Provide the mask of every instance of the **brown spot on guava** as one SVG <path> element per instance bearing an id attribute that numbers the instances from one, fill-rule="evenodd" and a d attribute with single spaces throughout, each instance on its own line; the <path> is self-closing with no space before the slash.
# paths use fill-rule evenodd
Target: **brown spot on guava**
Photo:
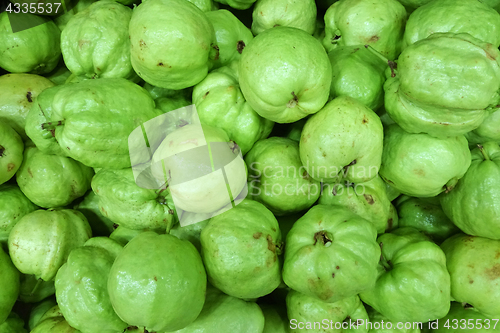
<path id="1" fill-rule="evenodd" d="M 484 272 L 485 274 L 490 280 L 494 280 L 500 278 L 500 264 L 498 263 L 497 263 L 491 268 L 487 269 L 486 268 Z"/>
<path id="2" fill-rule="evenodd" d="M 262 235 L 262 232 L 257 232 L 253 234 L 253 238 L 255 239 L 259 239 Z"/>
<path id="3" fill-rule="evenodd" d="M 389 218 L 388 220 L 388 224 L 387 229 L 388 230 L 392 229 L 393 225 L 393 218 Z"/>
<path id="4" fill-rule="evenodd" d="M 287 107 L 290 108 L 294 108 L 298 103 L 298 98 L 294 91 L 292 91 L 291 94 L 294 97 L 287 103 Z"/>
<path id="5" fill-rule="evenodd" d="M 373 205 L 374 204 L 374 200 L 372 196 L 373 195 L 367 194 L 363 194 L 363 195 L 365 199 L 369 205 Z"/>
<path id="6" fill-rule="evenodd" d="M 13 163 L 8 163 L 7 166 L 7 171 L 9 172 L 11 171 L 15 168 L 15 164 Z"/>
<path id="7" fill-rule="evenodd" d="M 336 269 L 339 270 L 341 268 L 338 266 L 336 266 Z"/>
<path id="8" fill-rule="evenodd" d="M 3 157 L 5 150 L 5 148 L 4 147 L 0 145 L 0 157 Z"/>
<path id="9" fill-rule="evenodd" d="M 158 281 L 157 277 L 155 276 L 154 275 L 154 280 L 157 281 Z"/>
<path id="10" fill-rule="evenodd" d="M 376 42 L 380 39 L 379 36 L 373 35 L 375 36 L 373 36 L 367 41 L 370 42 Z"/>
<path id="11" fill-rule="evenodd" d="M 335 278 L 335 273 L 332 273 L 332 278 Z"/>
<path id="12" fill-rule="evenodd" d="M 469 284 L 473 284 L 475 282 L 473 280 L 469 280 Z"/>
<path id="13" fill-rule="evenodd" d="M 362 122 L 364 124 L 368 123 L 368 118 L 367 120 L 366 116 L 364 116 Z"/>
<path id="14" fill-rule="evenodd" d="M 33 175 L 31 170 L 28 166 L 27 171 L 31 178 L 33 178 Z"/>
<path id="15" fill-rule="evenodd" d="M 30 91 L 28 91 L 26 95 L 26 97 L 29 103 L 30 101 L 30 104 L 33 100 L 32 99 L 32 92 Z"/>
<path id="16" fill-rule="evenodd" d="M 205 99 L 210 92 L 211 91 L 207 91 L 203 96 L 202 98 Z"/>
<path id="17" fill-rule="evenodd" d="M 271 235 L 267 235 L 266 239 L 268 243 L 268 248 L 271 252 L 275 253 L 276 251 L 276 246 L 272 240 L 272 239 Z"/>
<path id="18" fill-rule="evenodd" d="M 237 42 L 237 52 L 240 54 L 242 54 L 242 52 L 246 45 L 244 42 L 244 41 L 241 40 Z"/>

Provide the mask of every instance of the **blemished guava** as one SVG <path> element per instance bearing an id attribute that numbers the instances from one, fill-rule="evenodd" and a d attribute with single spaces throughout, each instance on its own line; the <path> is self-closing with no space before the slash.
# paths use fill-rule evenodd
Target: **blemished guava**
<path id="1" fill-rule="evenodd" d="M 328 52 L 339 46 L 347 45 L 370 45 L 384 56 L 390 60 L 396 59 L 400 53 L 407 16 L 407 12 L 402 4 L 396 0 L 342 0 L 336 2 L 329 7 L 324 16 L 325 22 L 325 35 L 322 43 Z"/>
<path id="2" fill-rule="evenodd" d="M 448 313 L 450 306 L 450 276 L 446 268 L 446 258 L 441 248 L 416 229 L 409 227 L 404 227 L 379 236 L 377 240 L 380 246 L 382 253 L 378 267 L 378 277 L 374 288 L 360 293 L 361 300 L 372 307 L 390 320 L 397 322 L 425 322 L 441 318 Z"/>
<path id="3" fill-rule="evenodd" d="M 46 22 L 24 30 L 14 31 L 12 25 L 11 19 L 23 20 L 30 19 L 19 16 L 31 14 L 15 13 L 9 13 L 6 11 L 0 14 L 0 55 L 0 67 L 12 73 L 24 73 L 43 74 L 48 73 L 54 69 L 58 63 L 61 56 L 60 39 L 61 31 L 51 19 Z"/>
<path id="4" fill-rule="evenodd" d="M 21 166 L 23 159 L 24 144 L 21 137 L 8 123 L 0 122 L 0 185 L 10 180 L 16 173 Z"/>
<path id="5" fill-rule="evenodd" d="M 380 171 L 380 176 L 392 186 L 404 194 L 417 197 L 433 197 L 445 191 L 450 191 L 464 175 L 469 167 L 471 155 L 467 141 L 463 135 L 437 138 L 424 133 L 416 134 L 408 133 L 397 125 L 393 124 L 385 128 L 384 146 Z"/>
<path id="6" fill-rule="evenodd" d="M 277 26 L 286 26 L 301 29 L 312 35 L 315 31 L 316 27 L 317 8 L 314 0 L 258 0 L 255 5 L 252 12 L 252 24 L 251 28 L 253 33 L 257 35 L 265 30 L 273 28 Z"/>
<path id="7" fill-rule="evenodd" d="M 108 291 L 114 310 L 121 319 L 132 326 L 144 327 L 149 331 L 169 332 L 181 329 L 189 325 L 199 316 L 204 304 L 207 281 L 205 269 L 199 253 L 191 243 L 167 234 L 159 235 L 154 232 L 143 232 L 129 242 L 115 260 L 108 275 Z"/>
<path id="8" fill-rule="evenodd" d="M 255 111 L 265 118 L 280 123 L 291 123 L 303 118 L 320 110 L 328 100 L 329 91 L 332 78 L 330 62 L 326 53 L 320 42 L 303 30 L 290 27 L 276 27 L 265 31 L 254 38 L 244 49 L 239 64 L 239 81 L 241 89 L 246 100 Z"/>
<path id="9" fill-rule="evenodd" d="M 0 269 L 2 273 L 0 276 L 0 284 L 2 287 L 0 290 L 0 323 L 2 323 L 6 320 L 10 313 L 18 297 L 20 288 L 20 284 L 19 277 L 20 273 L 14 265 L 11 260 L 8 253 L 4 252 L 0 245 Z"/>
<path id="10" fill-rule="evenodd" d="M 113 0 L 102 0 L 94 3 L 84 10 L 76 14 L 67 24 L 61 35 L 61 49 L 66 67 L 75 75 L 91 78 L 123 78 L 130 79 L 136 76 L 131 64 L 130 55 L 129 23 L 133 10 Z"/>
<path id="11" fill-rule="evenodd" d="M 246 199 L 241 202 L 233 208 L 211 218 L 208 224 L 201 232 L 201 254 L 207 271 L 208 279 L 211 284 L 230 296 L 245 299 L 254 299 L 268 294 L 278 287 L 281 281 L 281 268 L 279 256 L 282 252 L 282 242 L 278 222 L 272 213 L 263 205 L 255 201 Z"/>
<path id="12" fill-rule="evenodd" d="M 367 181 L 375 177 L 379 170 L 382 156 L 383 138 L 383 128 L 380 119 L 375 112 L 353 98 L 345 96 L 340 96 L 330 102 L 322 109 L 308 119 L 301 133 L 300 146 L 300 158 L 309 175 L 314 179 L 325 182 L 335 182 L 340 181 L 344 178 L 354 183 Z"/>
<path id="13" fill-rule="evenodd" d="M 36 210 L 24 216 L 14 227 L 11 231 L 8 242 L 9 249 L 9 253 L 14 264 L 21 273 L 28 274 L 33 274 L 38 279 L 40 278 L 45 281 L 49 281 L 54 278 L 58 270 L 65 262 L 70 252 L 75 248 L 83 245 L 91 236 L 91 229 L 83 214 L 77 211 L 69 209 L 50 209 L 48 210 Z"/>
<path id="14" fill-rule="evenodd" d="M 218 56 L 218 49 L 214 29 L 206 15 L 195 5 L 185 0 L 155 0 L 143 2 L 134 9 L 129 26 L 129 30 L 131 46 L 131 59 L 132 65 L 137 74 L 145 81 L 155 86 L 172 89 L 183 89 L 194 85 L 201 81 L 212 67 L 214 61 Z"/>
<path id="15" fill-rule="evenodd" d="M 26 117 L 36 97 L 45 89 L 55 85 L 47 78 L 33 74 L 7 74 L 0 76 L 0 121 L 9 125 L 25 140 L 28 138 L 25 132 Z"/>
<path id="16" fill-rule="evenodd" d="M 317 200 L 321 191 L 321 184 L 310 177 L 305 169 L 302 165 L 299 154 L 299 143 L 290 139 L 279 137 L 272 137 L 267 139 L 258 141 L 249 152 L 245 156 L 245 161 L 249 169 L 249 191 L 253 199 L 262 203 L 277 216 L 301 211 L 310 208 Z"/>
<path id="17" fill-rule="evenodd" d="M 11 230 L 18 221 L 25 215 L 35 210 L 37 206 L 31 202 L 15 184 L 2 184 L 0 187 L 0 242 L 2 243 L 6 242 Z"/>
<path id="18" fill-rule="evenodd" d="M 471 305 L 477 310 L 483 314 L 491 318 L 497 318 L 500 314 L 500 304 L 497 302 L 500 297 L 500 276 L 499 272 L 500 264 L 500 241 L 460 233 L 451 237 L 444 242 L 441 247 L 446 255 L 446 262 L 447 268 L 451 277 L 451 295 L 456 302 L 466 303 Z"/>
<path id="19" fill-rule="evenodd" d="M 376 242 L 377 232 L 374 225 L 343 207 L 322 205 L 314 205 L 308 212 L 295 222 L 286 239 L 286 248 L 283 267 L 283 280 L 288 287 L 324 302 L 332 303 L 358 294 L 374 287 L 377 277 L 377 266 L 380 259 L 380 247 Z M 359 251 L 362 247 L 363 251 Z"/>

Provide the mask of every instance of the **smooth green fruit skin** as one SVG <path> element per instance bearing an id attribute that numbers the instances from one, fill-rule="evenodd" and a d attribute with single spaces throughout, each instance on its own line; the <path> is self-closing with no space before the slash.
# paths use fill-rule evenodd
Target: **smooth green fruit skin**
<path id="1" fill-rule="evenodd" d="M 261 0 L 257 1 L 252 13 L 252 32 L 256 35 L 266 30 L 279 26 L 285 26 L 297 28 L 303 30 L 312 35 L 315 31 L 316 25 L 317 8 L 314 0 Z"/>
<path id="2" fill-rule="evenodd" d="M 303 118 L 320 110 L 328 100 L 329 90 L 331 82 L 331 66 L 327 55 L 324 49 L 316 39 L 304 31 L 296 28 L 288 27 L 278 27 L 264 31 L 253 39 L 244 49 L 238 67 L 241 89 L 245 98 L 252 108 L 263 117 L 279 123 L 291 123 Z"/>
<path id="3" fill-rule="evenodd" d="M 9 124 L 0 121 L 0 185 L 11 179 L 20 167 L 23 160 L 24 143 L 21 137 Z"/>
<path id="4" fill-rule="evenodd" d="M 10 233 L 8 242 L 10 255 L 15 266 L 24 274 L 33 274 L 38 278 L 48 281 L 52 280 L 55 276 L 58 270 L 66 261 L 71 250 L 84 244 L 91 236 L 91 229 L 83 214 L 77 211 L 69 209 L 50 209 L 48 210 L 37 210 L 24 216 L 14 227 Z"/>
<path id="5" fill-rule="evenodd" d="M 225 4 L 230 6 L 235 9 L 242 10 L 248 9 L 249 8 L 253 5 L 252 4 L 256 2 L 256 0 L 214 0 L 222 4 Z"/>
<path id="6" fill-rule="evenodd" d="M 384 99 L 383 85 L 385 81 L 385 70 L 388 64 L 375 56 L 367 49 L 359 44 L 352 46 L 340 46 L 332 50 L 328 54 L 332 67 L 332 84 L 330 88 L 330 98 L 334 98 L 338 96 L 345 95 L 356 99 L 374 111 L 378 110 L 382 106 Z"/>
<path id="7" fill-rule="evenodd" d="M 0 323 L 2 323 L 6 320 L 10 313 L 14 304 L 18 298 L 20 287 L 19 272 L 12 262 L 8 254 L 4 252 L 0 245 L 0 284 L 2 287 L 0 290 Z"/>
<path id="8" fill-rule="evenodd" d="M 0 77 L 0 121 L 8 124 L 26 141 L 28 138 L 25 132 L 26 117 L 36 97 L 45 89 L 55 85 L 50 80 L 38 75 L 32 74 L 7 74 Z"/>
<path id="9" fill-rule="evenodd" d="M 372 324 L 368 324 L 370 328 L 367 333 L 421 333 L 419 323 L 405 323 L 391 322 L 388 318 L 374 310 L 373 308 L 367 306 L 367 311 L 369 318 L 369 322 Z M 424 327 L 428 324 L 424 323 L 423 322 L 422 327 Z M 392 324 L 392 329 L 387 327 Z M 405 328 L 405 325 L 412 325 Z M 401 328 L 397 328 L 399 324 Z M 377 326 L 381 328 L 376 328 Z"/>
<path id="10" fill-rule="evenodd" d="M 184 0 L 155 0 L 142 3 L 134 9 L 129 26 L 132 65 L 137 74 L 148 83 L 160 87 L 172 89 L 183 89 L 195 85 L 205 77 L 212 66 L 212 59 L 216 59 L 215 38 L 215 33 L 212 25 L 204 13 L 192 3 Z"/>
<path id="11" fill-rule="evenodd" d="M 188 242 L 167 234 L 159 235 L 153 232 L 144 232 L 132 239 L 118 256 L 112 266 L 108 280 L 108 290 L 113 308 L 120 318 L 131 326 L 143 326 L 149 331 L 174 331 L 185 327 L 194 321 L 201 312 L 205 299 L 206 283 L 206 275 L 200 255 L 194 246 Z"/>
<path id="12" fill-rule="evenodd" d="M 380 176 L 392 186 L 404 194 L 417 197 L 432 197 L 452 188 L 466 172 L 470 164 L 470 153 L 467 141 L 463 135 L 444 138 L 436 138 L 426 134 L 413 134 L 405 132 L 402 128 L 395 124 L 386 127 L 380 172 Z"/>
<path id="13" fill-rule="evenodd" d="M 35 210 L 38 207 L 30 201 L 16 185 L 10 184 L 0 185 L 0 242 L 6 243 L 10 232 L 16 223 L 25 215 Z"/>
<path id="14" fill-rule="evenodd" d="M 500 44 L 500 14 L 495 10 L 482 2 L 475 0 L 434 0 L 420 7 L 409 16 L 406 26 L 404 36 L 403 47 L 410 45 L 437 32 L 467 33 L 478 39 L 491 44 L 497 48 Z M 473 19 L 476 17 L 481 17 L 481 20 Z"/>
<path id="15" fill-rule="evenodd" d="M 55 300 L 51 298 L 47 298 L 47 299 L 41 302 L 32 308 L 30 312 L 28 324 L 30 330 L 34 329 L 46 312 L 50 309 L 57 305 L 56 301 Z"/>
<path id="16" fill-rule="evenodd" d="M 225 293 L 231 296 L 244 299 L 252 299 L 267 295 L 277 288 L 281 281 L 280 267 L 281 241 L 281 235 L 278 223 L 274 216 L 264 205 L 252 200 L 245 199 L 233 208 L 211 218 L 208 224 L 201 232 L 201 252 L 210 283 Z"/>
<path id="17" fill-rule="evenodd" d="M 324 16 L 325 22 L 325 36 L 322 43 L 328 52 L 339 46 L 360 45 L 370 45 L 384 56 L 390 60 L 396 59 L 400 53 L 407 16 L 405 8 L 397 0 L 377 0 L 373 1 L 365 0 L 342 0 L 336 2 L 328 8 Z"/>
<path id="18" fill-rule="evenodd" d="M 44 208 L 50 208 L 66 206 L 76 199 L 84 195 L 90 189 L 90 185 L 94 172 L 92 168 L 86 166 L 79 162 L 67 157 L 54 155 L 45 154 L 35 147 L 28 147 L 24 153 L 24 160 L 16 175 L 16 179 L 20 189 L 34 204 Z"/>
<path id="19" fill-rule="evenodd" d="M 500 305 L 497 300 L 500 298 L 500 290 L 499 286 L 500 278 L 498 271 L 500 264 L 500 258 L 497 253 L 500 253 L 500 241 L 479 237 L 462 234 L 457 234 L 446 240 L 441 246 L 446 256 L 447 267 L 451 277 L 451 295 L 455 301 L 468 303 L 483 314 L 492 318 L 498 318 L 500 315 Z"/>
<path id="20" fill-rule="evenodd" d="M 459 232 L 459 230 L 445 214 L 442 209 L 438 197 L 424 198 L 415 198 L 413 197 L 403 196 L 398 199 L 396 205 L 399 218 L 399 227 L 412 227 L 420 231 L 437 243 L 439 244 L 451 236 Z"/>
<path id="21" fill-rule="evenodd" d="M 256 141 L 266 138 L 270 134 L 274 124 L 273 122 L 260 116 L 246 101 L 240 89 L 236 73 L 228 67 L 222 67 L 213 71 L 202 81 L 194 87 L 192 97 L 193 104 L 195 105 L 201 123 L 207 125 L 223 129 L 227 134 L 229 138 L 237 143 L 241 150 L 242 155 L 245 155 L 252 147 Z"/>
<path id="22" fill-rule="evenodd" d="M 358 294 L 358 293 L 374 288 L 377 276 L 377 267 L 380 257 L 380 248 L 376 242 L 377 233 L 374 225 L 343 207 L 320 205 L 314 205 L 305 215 L 295 222 L 286 239 L 286 248 L 283 269 L 283 280 L 290 288 L 325 302 L 332 303 Z M 363 249 L 362 253 L 359 249 Z"/>
<path id="23" fill-rule="evenodd" d="M 114 230 L 114 223 L 108 218 L 104 216 L 101 212 L 99 208 L 99 198 L 91 189 L 83 198 L 83 200 L 78 203 L 72 208 L 79 211 L 85 216 L 89 223 L 92 229 L 93 236 L 109 236 Z"/>
<path id="24" fill-rule="evenodd" d="M 290 320 L 290 332 L 295 333 L 320 333 L 324 332 L 341 333 L 343 332 L 350 333 L 358 332 L 365 333 L 369 331 L 363 325 L 355 329 L 349 329 L 350 324 L 359 320 L 366 323 L 369 319 L 368 315 L 358 296 L 354 295 L 332 303 L 328 303 L 306 295 L 292 289 L 288 293 L 286 299 L 287 312 Z M 322 327 L 313 326 L 316 322 L 320 323 Z M 341 329 L 343 322 L 347 323 L 343 325 L 348 329 Z"/>
<path id="25" fill-rule="evenodd" d="M 61 49 L 65 64 L 73 74 L 86 76 L 90 78 L 131 78 L 136 75 L 132 67 L 130 57 L 130 41 L 128 37 L 129 22 L 132 15 L 132 9 L 112 0 L 96 1 L 86 9 L 76 14 L 68 23 L 61 35 Z"/>
<path id="26" fill-rule="evenodd" d="M 61 57 L 60 40 L 60 36 L 61 32 L 54 22 L 50 20 L 43 24 L 13 33 L 9 16 L 13 17 L 26 14 L 20 13 L 16 14 L 12 13 L 4 12 L 0 14 L 0 55 L 0 67 L 12 73 L 26 73 L 41 74 L 48 73 L 54 69 Z M 17 17 L 17 20 L 28 19 Z"/>
<path id="27" fill-rule="evenodd" d="M 488 115 L 488 110 L 496 107 L 500 100 L 500 95 L 498 91 L 500 86 L 500 52 L 492 45 L 476 39 L 468 34 L 440 33 L 435 33 L 430 36 L 411 45 L 402 52 L 398 60 L 396 73 L 385 82 L 385 107 L 391 118 L 405 130 L 412 133 L 427 133 L 439 137 L 454 136 L 466 133 L 478 127 Z M 464 68 L 460 73 L 456 73 L 456 68 Z"/>
<path id="28" fill-rule="evenodd" d="M 460 179 L 454 189 L 441 197 L 441 203 L 444 213 L 465 233 L 475 236 L 479 236 L 494 239 L 500 239 L 500 232 L 499 228 L 500 224 L 499 209 L 496 203 L 496 199 L 500 193 L 498 189 L 498 184 L 500 184 L 500 159 L 498 158 L 500 151 L 500 146 L 494 142 L 487 142 L 472 150 L 471 164 L 469 168 L 462 179 Z"/>
<path id="29" fill-rule="evenodd" d="M 207 219 L 194 223 L 183 226 L 180 225 L 180 223 L 176 224 L 170 231 L 170 234 L 176 236 L 177 238 L 190 241 L 197 249 L 201 254 L 201 241 L 200 239 L 201 235 L 201 231 L 207 226 L 211 216 L 211 214 L 206 214 Z M 197 217 L 197 214 L 193 215 Z"/>
<path id="30" fill-rule="evenodd" d="M 489 141 L 494 141 L 500 144 L 500 109 L 494 109 L 485 119 L 481 124 L 481 125 L 474 130 L 465 134 L 466 137 L 470 144 L 476 144 L 483 143 Z"/>
<path id="31" fill-rule="evenodd" d="M 378 234 L 390 231 L 398 226 L 398 215 L 395 208 L 387 194 L 385 182 L 378 176 L 371 180 L 363 183 L 354 184 L 352 183 L 323 184 L 322 192 L 318 204 L 342 206 L 370 222 L 376 227 Z"/>
<path id="32" fill-rule="evenodd" d="M 83 332 L 95 332 L 116 333 L 124 330 L 128 325 L 119 318 L 114 311 L 107 290 L 107 282 L 109 273 L 112 265 L 115 259 L 115 255 L 101 247 L 89 246 L 84 246 L 75 249 L 71 252 L 66 263 L 58 271 L 55 279 L 56 295 L 59 307 L 65 318 L 71 326 L 76 328 Z"/>
<path id="33" fill-rule="evenodd" d="M 340 181 L 344 178 L 355 183 L 368 181 L 377 175 L 381 162 L 383 142 L 383 128 L 379 117 L 369 108 L 352 98 L 345 96 L 340 96 L 326 104 L 324 108 L 308 119 L 301 133 L 300 146 L 300 159 L 311 177 L 319 181 L 334 183 Z"/>
<path id="34" fill-rule="evenodd" d="M 0 325 L 0 333 L 27 333 L 26 329 L 24 327 L 25 325 L 23 319 L 19 317 L 16 313 L 12 312 L 6 320 L 1 324 Z"/>
<path id="35" fill-rule="evenodd" d="M 438 321 L 437 327 L 429 331 L 431 332 L 442 333 L 446 332 L 463 333 L 471 332 L 470 326 L 465 325 L 462 323 L 474 323 L 474 327 L 473 331 L 476 333 L 500 332 L 500 328 L 497 324 L 495 326 L 496 320 L 490 320 L 498 318 L 490 318 L 481 313 L 474 308 L 466 307 L 457 302 L 452 302 L 449 313 Z"/>
<path id="36" fill-rule="evenodd" d="M 253 302 L 249 302 L 227 295 L 212 287 L 208 287 L 206 294 L 206 298 L 203 309 L 194 322 L 182 329 L 175 331 L 177 333 L 230 333 L 237 332 L 262 333 L 264 328 L 264 316 L 261 310 L 257 304 Z"/>
<path id="37" fill-rule="evenodd" d="M 378 278 L 374 288 L 360 294 L 361 300 L 369 305 L 392 321 L 399 322 L 425 322 L 441 318 L 448 313 L 450 305 L 450 276 L 446 268 L 446 257 L 442 250 L 428 238 L 413 228 L 408 227 L 397 229 L 392 232 L 381 235 L 377 240 L 382 250 L 382 254 L 378 268 Z"/>
<path id="38" fill-rule="evenodd" d="M 157 229 L 161 228 L 170 230 L 175 221 L 173 200 L 168 189 L 161 191 L 139 187 L 135 181 L 132 169 L 123 169 L 119 170 L 105 169 L 101 169 L 92 180 L 92 188 L 98 199 L 99 210 L 102 215 L 117 224 L 132 229 Z"/>
<path id="39" fill-rule="evenodd" d="M 214 28 L 217 45 L 219 49 L 219 54 L 218 59 L 215 59 L 213 63 L 213 68 L 218 68 L 224 66 L 230 65 L 231 63 L 238 62 L 245 46 L 249 44 L 253 38 L 252 32 L 233 14 L 229 11 L 224 9 L 204 13 Z"/>
<path id="40" fill-rule="evenodd" d="M 320 194 L 321 186 L 319 182 L 311 178 L 307 173 L 300 160 L 298 142 L 286 138 L 276 137 L 272 137 L 257 142 L 245 157 L 245 161 L 249 169 L 250 192 L 252 192 L 252 198 L 262 203 L 277 216 L 301 211 L 310 208 L 317 200 Z"/>
<path id="41" fill-rule="evenodd" d="M 109 238 L 115 241 L 124 246 L 131 240 L 135 237 L 143 232 L 147 231 L 151 231 L 147 229 L 130 229 L 122 226 L 118 226 L 110 235 Z"/>
<path id="42" fill-rule="evenodd" d="M 263 329 L 262 333 L 289 333 L 289 322 L 286 313 L 286 308 L 284 307 L 277 308 L 277 305 L 273 304 L 259 304 L 265 319 L 264 329 Z"/>

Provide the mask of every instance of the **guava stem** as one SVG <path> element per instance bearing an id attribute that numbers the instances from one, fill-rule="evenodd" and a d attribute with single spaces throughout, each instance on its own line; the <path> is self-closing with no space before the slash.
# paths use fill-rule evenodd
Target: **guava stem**
<path id="1" fill-rule="evenodd" d="M 484 147 L 480 144 L 477 144 L 477 146 L 483 156 L 485 160 L 490 161 L 490 159 L 485 150 L 484 151 Z"/>
<path id="2" fill-rule="evenodd" d="M 396 76 L 395 69 L 397 69 L 397 63 L 391 60 L 390 60 L 384 56 L 370 45 L 365 45 L 365 49 L 366 48 L 373 54 L 383 61 L 387 63 L 391 71 L 391 77 L 395 77 Z"/>
<path id="3" fill-rule="evenodd" d="M 35 292 L 36 292 L 43 280 L 40 277 L 37 281 L 37 282 L 30 294 L 30 296 L 33 296 Z"/>
<path id="4" fill-rule="evenodd" d="M 64 125 L 64 120 L 59 120 L 61 121 L 53 122 L 49 122 L 43 123 L 41 124 L 41 128 L 44 130 L 56 130 L 54 129 L 58 126 Z"/>

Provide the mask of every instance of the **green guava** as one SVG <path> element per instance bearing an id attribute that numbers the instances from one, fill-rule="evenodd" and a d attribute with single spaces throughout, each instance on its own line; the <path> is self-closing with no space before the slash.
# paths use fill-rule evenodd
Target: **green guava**
<path id="1" fill-rule="evenodd" d="M 50 309 L 57 305 L 57 304 L 55 300 L 56 299 L 48 298 L 35 305 L 30 311 L 28 324 L 30 330 L 34 329 L 46 312 Z"/>
<path id="2" fill-rule="evenodd" d="M 286 312 L 286 307 L 282 307 L 278 308 L 275 304 L 259 304 L 265 319 L 264 328 L 262 333 L 289 333 L 289 323 Z"/>
<path id="3" fill-rule="evenodd" d="M 1 324 L 0 325 L 0 333 L 27 333 L 28 331 L 24 328 L 25 324 L 23 319 L 17 314 L 15 312 L 11 312 L 6 320 Z"/>
<path id="4" fill-rule="evenodd" d="M 114 223 L 110 219 L 105 216 L 101 212 L 99 208 L 99 197 L 91 190 L 82 198 L 84 199 L 73 206 L 73 210 L 74 209 L 79 211 L 85 216 L 91 227 L 93 236 L 109 236 L 114 229 Z"/>
<path id="5" fill-rule="evenodd" d="M 0 243 L 6 243 L 11 230 L 18 221 L 25 215 L 35 210 L 38 207 L 30 201 L 16 185 L 12 184 L 4 184 L 0 186 Z"/>
<path id="6" fill-rule="evenodd" d="M 53 20 L 58 27 L 61 31 L 62 33 L 70 20 L 78 13 L 84 10 L 90 6 L 92 4 L 98 0 L 78 0 L 70 10 L 65 12 L 64 14 L 56 16 Z M 116 1 L 122 3 L 127 2 L 125 1 Z M 131 1 L 127 1 L 130 2 L 135 2 L 135 0 Z"/>
<path id="7" fill-rule="evenodd" d="M 255 1 L 256 3 L 256 0 L 214 0 L 217 2 L 226 5 L 228 5 L 234 9 L 243 10 L 250 8 Z"/>
<path id="8" fill-rule="evenodd" d="M 496 323 L 496 318 L 490 318 L 481 313 L 468 304 L 463 304 L 456 302 L 452 302 L 450 310 L 446 316 L 431 324 L 433 329 L 429 332 L 443 333 L 446 332 L 463 333 L 467 333 L 472 331 L 476 333 L 500 332 L 500 327 Z"/>
<path id="9" fill-rule="evenodd" d="M 213 2 L 213 0 L 187 0 L 197 6 L 199 9 L 206 13 L 206 12 L 215 11 L 218 9 L 218 5 Z"/>
<path id="10" fill-rule="evenodd" d="M 25 303 L 36 303 L 41 301 L 55 294 L 55 288 L 53 280 L 45 281 L 31 274 L 27 275 L 25 274 L 21 274 L 20 283 L 20 289 L 19 300 Z"/>
<path id="11" fill-rule="evenodd" d="M 176 236 L 177 238 L 190 241 L 197 249 L 201 254 L 201 231 L 207 226 L 211 216 L 211 214 L 207 214 L 201 218 L 198 216 L 201 214 L 186 213 L 193 216 L 197 221 L 202 220 L 199 222 L 193 223 L 184 217 L 183 218 L 187 223 L 183 226 L 179 223 L 174 226 L 170 231 L 170 234 Z"/>
<path id="12" fill-rule="evenodd" d="M 70 326 L 63 316 L 60 310 L 58 305 L 55 306 L 47 311 L 40 319 L 39 323 L 32 329 L 30 333 L 84 333 Z"/>
<path id="13" fill-rule="evenodd" d="M 483 143 L 488 141 L 492 141 L 500 143 L 500 109 L 495 108 L 485 119 L 481 124 L 481 125 L 474 130 L 465 134 L 466 137 L 470 144 L 478 144 Z"/>
<path id="14" fill-rule="evenodd" d="M 0 245 L 0 271 L 2 272 L 0 275 L 0 284 L 2 287 L 0 290 L 0 323 L 2 323 L 6 320 L 10 313 L 18 297 L 20 289 L 20 282 L 19 278 L 20 276 L 19 272 L 11 260 L 8 254 L 4 252 Z"/>
<path id="15" fill-rule="evenodd" d="M 16 174 L 22 163 L 23 159 L 24 144 L 21 137 L 8 123 L 0 122 L 0 185 L 8 181 Z"/>
<path id="16" fill-rule="evenodd" d="M 369 321 L 361 324 L 369 328 L 368 333 L 421 333 L 420 327 L 426 324 L 418 323 L 404 323 L 391 321 L 386 317 L 370 307 L 366 307 L 367 312 L 369 317 Z"/>
<path id="17" fill-rule="evenodd" d="M 117 226 L 115 230 L 110 234 L 109 238 L 116 241 L 117 242 L 123 246 L 124 246 L 131 240 L 135 237 L 143 232 L 147 231 L 151 231 L 152 230 L 144 229 L 131 229 L 121 226 Z M 157 232 L 156 229 L 155 232 Z"/>

